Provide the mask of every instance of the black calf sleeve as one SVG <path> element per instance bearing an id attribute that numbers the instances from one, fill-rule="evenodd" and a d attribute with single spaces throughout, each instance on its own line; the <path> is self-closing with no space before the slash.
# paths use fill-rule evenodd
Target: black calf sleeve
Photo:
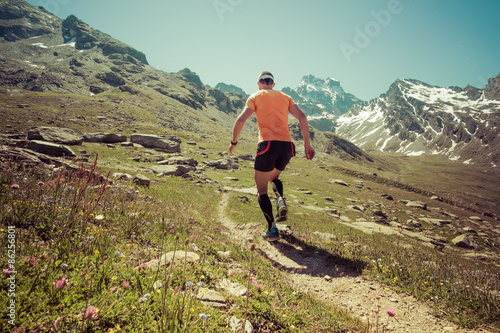
<path id="1" fill-rule="evenodd" d="M 278 195 L 279 193 L 279 196 L 283 197 L 283 185 L 280 179 L 273 179 L 272 181 L 272 185 L 274 192 Z"/>
<path id="2" fill-rule="evenodd" d="M 269 231 L 272 227 L 272 223 L 274 222 L 272 204 L 267 194 L 263 194 L 258 197 L 258 199 L 259 205 L 268 223 L 268 229 Z"/>

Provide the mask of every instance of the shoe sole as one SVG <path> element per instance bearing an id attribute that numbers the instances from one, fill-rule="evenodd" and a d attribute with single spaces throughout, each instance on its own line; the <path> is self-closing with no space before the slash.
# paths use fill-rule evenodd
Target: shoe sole
<path id="1" fill-rule="evenodd" d="M 287 207 L 282 207 L 282 208 L 278 210 L 278 212 L 276 222 L 282 222 L 287 220 L 287 215 L 288 211 Z"/>

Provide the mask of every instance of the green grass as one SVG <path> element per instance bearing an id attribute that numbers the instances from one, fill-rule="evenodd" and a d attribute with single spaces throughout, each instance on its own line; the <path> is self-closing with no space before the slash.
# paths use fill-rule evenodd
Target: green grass
<path id="1" fill-rule="evenodd" d="M 249 188 L 254 186 L 252 162 L 240 160 L 240 169 L 229 171 L 206 169 L 203 173 L 218 183 L 199 185 L 181 178 L 157 177 L 146 170 L 153 162 L 147 148 L 110 148 L 100 144 L 84 143 L 73 151 L 86 150 L 97 163 L 80 165 L 81 174 L 54 170 L 48 173 L 36 168 L 21 168 L 7 158 L 0 163 L 0 246 L 5 250 L 9 244 L 9 227 L 15 227 L 16 324 L 31 331 L 55 330 L 56 321 L 60 331 L 144 332 L 157 331 L 228 331 L 227 322 L 234 315 L 241 319 L 246 316 L 258 331 L 308 332 L 361 332 L 369 330 L 342 309 L 327 305 L 284 284 L 282 273 L 263 258 L 233 243 L 224 233 L 218 219 L 221 186 Z M 365 279 L 373 279 L 432 304 L 435 315 L 448 319 L 464 327 L 475 327 L 486 323 L 500 330 L 499 269 L 495 264 L 463 258 L 464 250 L 450 247 L 442 253 L 406 237 L 367 234 L 340 222 L 337 217 L 305 207 L 327 207 L 352 221 L 371 219 L 373 210 L 381 209 L 399 221 L 416 220 L 436 213 L 406 208 L 399 199 L 427 201 L 435 211 L 442 210 L 454 214 L 463 222 L 476 213 L 468 206 L 483 208 L 498 215 L 498 178 L 488 170 L 443 161 L 434 156 L 415 158 L 374 154 L 376 163 L 347 161 L 319 152 L 313 163 L 300 156 L 293 159 L 282 176 L 290 209 L 290 223 L 295 237 L 289 240 L 330 255 L 334 261 L 357 271 Z M 147 94 L 128 106 L 126 94 L 109 93 L 87 98 L 76 95 L 28 92 L 22 100 L 5 96 L 2 107 L 6 112 L 6 122 L 0 123 L 0 131 L 26 133 L 28 126 L 54 124 L 84 132 L 111 131 L 125 134 L 142 133 L 172 134 L 182 137 L 182 154 L 202 162 L 227 156 L 229 130 L 208 119 L 208 115 L 196 116 L 202 130 L 177 128 L 176 115 L 184 111 L 177 105 L 164 105 L 160 100 L 148 100 Z M 218 310 L 205 306 L 196 299 L 188 297 L 202 281 L 210 289 L 223 277 L 250 287 L 249 299 L 225 295 L 228 309 Z M 235 223 L 265 223 L 254 194 L 232 192 L 226 213 Z M 136 268 L 168 251 L 189 249 L 196 246 L 201 257 L 198 263 L 145 270 Z M 105 175 L 118 171 L 132 174 L 143 173 L 153 181 L 150 188 L 140 188 L 124 182 L 110 187 L 91 179 L 89 170 Z M 255 152 L 255 134 L 249 125 L 241 136 L 236 154 L 251 155 Z M 406 189 L 407 185 L 448 198 L 449 202 L 429 201 L 428 196 Z M 421 221 L 426 228 L 449 241 L 455 235 L 451 230 L 436 228 Z M 9 268 L 9 251 L 0 251 L 2 270 Z M 315 235 L 315 231 L 333 234 L 337 239 L 325 242 Z M 125 114 L 131 120 L 127 122 L 113 120 L 113 111 Z M 476 252 L 500 253 L 499 247 L 482 244 L 485 248 Z M 365 206 L 363 214 L 347 209 L 354 204 Z M 341 179 L 352 185 L 347 187 L 331 183 L 329 179 Z M 97 115 L 109 115 L 109 122 L 95 122 Z M 0 288 L 8 290 L 9 285 L 5 271 Z M 12 326 L 2 320 L 0 330 L 12 331 Z M 60 289 L 54 284 L 64 278 L 68 283 Z M 363 189 L 353 188 L 356 180 L 364 181 Z M 31 104 L 31 108 L 16 108 L 21 101 Z M 4 306 L 0 311 L 1 318 L 7 318 L 8 309 Z M 394 202 L 381 198 L 382 194 L 392 194 Z M 80 121 L 59 123 L 61 117 Z M 218 251 L 231 251 L 229 258 L 220 255 Z M 5 305 L 11 298 L 4 293 L 1 298 Z M 139 106 L 143 102 L 152 106 L 147 111 Z M 83 108 L 88 119 L 77 118 Z M 153 288 L 157 280 L 162 282 L 163 288 Z M 194 282 L 193 290 L 186 288 L 186 282 Z M 226 180 L 228 176 L 238 177 L 238 182 Z M 186 145 L 187 140 L 196 141 L 196 146 Z M 200 319 L 201 314 L 212 316 L 209 320 Z M 142 155 L 142 163 L 131 160 Z M 349 242 L 357 246 L 345 247 L 343 242 Z M 32 109 L 40 110 L 34 118 Z M 100 310 L 93 314 L 91 306 Z M 121 98 L 126 103 L 114 103 Z"/>
<path id="2" fill-rule="evenodd" d="M 229 331 L 226 323 L 233 314 L 242 319 L 246 313 L 254 326 L 263 330 L 291 332 L 309 330 L 328 332 L 334 326 L 340 331 L 355 331 L 361 328 L 358 322 L 333 306 L 327 312 L 323 304 L 281 283 L 281 274 L 265 260 L 245 249 L 234 246 L 222 233 L 215 217 L 220 198 L 212 187 L 201 187 L 179 178 L 165 178 L 149 189 L 100 183 L 91 175 L 97 171 L 96 164 L 82 165 L 77 174 L 60 170 L 47 174 L 36 168 L 19 169 L 15 163 L 7 159 L 1 163 L 0 184 L 2 213 L 0 217 L 1 235 L 1 247 L 8 248 L 10 229 L 15 230 L 15 253 L 11 261 L 16 273 L 9 273 L 9 253 L 2 251 L 1 259 L 4 276 L 16 276 L 15 297 L 1 296 L 4 301 L 16 300 L 15 327 L 25 327 L 29 331 L 71 331 L 178 332 Z M 223 276 L 250 286 L 248 306 L 245 298 L 226 296 L 231 310 L 218 310 L 205 306 L 191 296 L 200 288 L 213 287 Z M 201 257 L 199 262 L 154 269 L 139 269 L 143 263 L 168 251 L 190 250 L 191 246 L 197 246 Z M 242 269 L 237 272 L 231 272 L 230 266 L 236 260 Z M 230 260 L 219 255 L 217 251 L 231 251 Z M 2 331 L 13 329 L 9 323 L 2 321 Z M 8 289 L 8 281 L 5 277 L 0 283 L 4 290 Z M 0 315 L 7 319 L 8 309 L 3 306 Z M 157 281 L 161 281 L 162 287 L 158 287 Z M 191 281 L 194 287 L 186 286 Z"/>

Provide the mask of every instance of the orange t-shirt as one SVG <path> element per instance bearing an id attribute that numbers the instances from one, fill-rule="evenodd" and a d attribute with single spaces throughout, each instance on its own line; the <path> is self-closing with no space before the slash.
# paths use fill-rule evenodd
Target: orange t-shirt
<path id="1" fill-rule="evenodd" d="M 253 110 L 257 118 L 257 122 L 259 129 L 259 142 L 275 140 L 276 141 L 280 141 L 293 142 L 289 131 L 288 122 L 288 114 L 291 107 L 295 104 L 291 97 L 279 91 L 268 89 L 263 89 L 253 94 L 247 99 L 246 108 L 249 108 Z"/>

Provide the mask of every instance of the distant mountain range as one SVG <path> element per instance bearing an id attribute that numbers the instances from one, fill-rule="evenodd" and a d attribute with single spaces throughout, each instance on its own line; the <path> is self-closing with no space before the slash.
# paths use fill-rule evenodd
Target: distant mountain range
<path id="1" fill-rule="evenodd" d="M 22 0 L 0 0 L 0 86 L 13 87 L 32 91 L 73 93 L 88 97 L 106 93 L 126 93 L 132 98 L 128 102 L 157 116 L 163 126 L 178 130 L 185 128 L 206 128 L 208 122 L 214 128 L 232 125 L 235 115 L 243 109 L 247 95 L 242 89 L 230 84 L 220 83 L 214 88 L 204 85 L 199 76 L 187 68 L 175 73 L 159 71 L 149 65 L 145 54 L 91 27 L 73 15 L 61 20 L 42 8 L 33 6 Z M 468 164 L 478 164 L 496 167 L 500 164 L 500 75 L 490 80 L 486 89 L 449 87 L 437 87 L 412 79 L 396 80 L 384 94 L 370 101 L 363 101 L 344 91 L 339 81 L 329 78 L 325 80 L 306 74 L 295 88 L 286 87 L 281 90 L 290 95 L 307 115 L 311 126 L 329 142 L 338 141 L 333 132 L 347 140 L 341 146 L 345 147 L 350 142 L 367 151 L 398 153 L 408 155 L 436 154 Z M 144 103 L 133 99 L 134 94 L 146 96 L 152 103 Z"/>
<path id="2" fill-rule="evenodd" d="M 291 96 L 308 117 L 311 126 L 324 131 L 334 131 L 334 122 L 337 117 L 346 113 L 354 105 L 363 101 L 351 94 L 344 91 L 339 81 L 331 78 L 324 80 L 310 74 L 304 76 L 298 85 L 295 89 L 288 87 L 282 89 L 283 92 Z"/>
<path id="3" fill-rule="evenodd" d="M 465 88 L 451 87 L 445 88 L 433 86 L 416 80 L 398 80 L 390 86 L 389 90 L 378 98 L 353 106 L 350 111 L 337 119 L 336 133 L 344 137 L 367 151 L 375 151 L 401 153 L 406 155 L 439 154 L 467 164 L 472 163 L 494 166 L 500 166 L 500 75 L 490 80 L 486 89 L 479 89 L 469 86 Z"/>

